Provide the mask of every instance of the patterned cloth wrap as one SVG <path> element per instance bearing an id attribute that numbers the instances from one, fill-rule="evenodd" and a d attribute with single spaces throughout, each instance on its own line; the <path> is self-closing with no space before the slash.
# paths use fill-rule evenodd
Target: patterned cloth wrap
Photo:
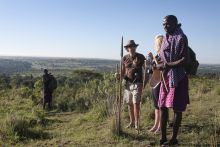
<path id="1" fill-rule="evenodd" d="M 188 83 L 188 78 L 185 72 L 185 71 L 184 67 L 180 66 L 176 66 L 178 67 L 173 67 L 166 70 L 165 69 L 164 76 L 164 80 L 165 81 L 161 82 L 160 93 L 158 104 L 160 108 L 164 107 L 169 108 L 173 108 L 174 111 L 182 112 L 186 110 L 187 103 L 188 104 L 189 104 Z M 172 35 L 166 35 L 163 40 L 160 54 L 161 58 L 162 61 L 166 63 L 171 62 L 177 61 L 183 57 L 185 58 L 187 57 L 187 53 L 188 45 L 187 39 L 183 32 L 179 27 Z M 165 88 L 165 84 L 167 86 L 168 90 L 168 92 Z"/>
<path id="2" fill-rule="evenodd" d="M 187 57 L 187 53 L 188 43 L 187 38 L 183 32 L 181 28 L 177 28 L 177 29 L 172 35 L 168 35 L 168 33 L 164 38 L 161 46 L 161 50 L 160 55 L 162 61 L 166 63 L 171 62 L 177 61 L 183 57 L 185 58 Z M 181 81 L 186 75 L 184 67 L 179 66 L 179 67 L 169 69 L 168 73 L 169 79 L 169 87 L 177 87 L 180 80 Z"/>

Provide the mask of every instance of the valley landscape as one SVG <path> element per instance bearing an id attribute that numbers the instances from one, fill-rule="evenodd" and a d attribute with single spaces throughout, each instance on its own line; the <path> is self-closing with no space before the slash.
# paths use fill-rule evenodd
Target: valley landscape
<path id="1" fill-rule="evenodd" d="M 0 79 L 0 117 L 0 145 L 5 146 L 101 146 L 158 146 L 159 142 L 159 135 L 154 135 L 147 132 L 153 124 L 154 118 L 154 112 L 152 102 L 151 89 L 148 84 L 144 91 L 143 102 L 141 108 L 141 131 L 138 135 L 135 130 L 124 128 L 129 121 L 128 114 L 125 104 L 123 105 L 122 116 L 122 126 L 123 132 L 119 137 L 114 132 L 114 126 L 116 98 L 116 83 L 113 75 L 116 64 L 120 62 L 116 60 L 92 59 L 56 58 L 21 57 L 1 57 L 0 62 L 0 70 L 1 74 Z M 201 64 L 197 76 L 190 77 L 190 104 L 184 114 L 179 136 L 180 146 L 202 146 L 220 146 L 220 112 L 219 108 L 220 104 L 220 65 L 213 65 Z M 45 67 L 57 78 L 58 86 L 54 94 L 53 105 L 53 110 L 42 110 L 42 73 Z M 172 119 L 172 110 L 170 110 L 170 119 Z M 168 128 L 169 136 L 172 128 Z"/>

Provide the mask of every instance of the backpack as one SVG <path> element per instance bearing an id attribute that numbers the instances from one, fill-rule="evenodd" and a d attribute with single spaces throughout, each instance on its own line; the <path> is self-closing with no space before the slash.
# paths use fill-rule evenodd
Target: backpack
<path id="1" fill-rule="evenodd" d="M 56 78 L 52 75 L 50 73 L 49 85 L 48 83 L 48 88 L 53 91 L 54 90 L 57 88 L 57 82 Z"/>
<path id="2" fill-rule="evenodd" d="M 199 62 L 197 61 L 195 52 L 191 49 L 193 48 L 188 47 L 187 61 L 186 62 L 184 66 L 185 70 L 187 75 L 196 75 L 199 65 Z"/>

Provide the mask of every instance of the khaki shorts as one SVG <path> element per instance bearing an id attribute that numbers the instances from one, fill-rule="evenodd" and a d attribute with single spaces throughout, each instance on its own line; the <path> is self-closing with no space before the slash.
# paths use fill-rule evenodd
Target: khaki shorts
<path id="1" fill-rule="evenodd" d="M 139 103 L 141 102 L 142 88 L 143 84 L 141 83 L 137 83 L 131 84 L 133 83 L 127 83 L 124 93 L 124 95 L 123 99 L 124 103 L 131 104 Z"/>

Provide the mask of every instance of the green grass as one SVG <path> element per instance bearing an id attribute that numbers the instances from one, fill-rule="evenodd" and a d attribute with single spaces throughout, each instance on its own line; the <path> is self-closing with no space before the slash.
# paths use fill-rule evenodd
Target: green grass
<path id="1" fill-rule="evenodd" d="M 125 125 L 129 122 L 126 105 L 122 112 L 122 123 L 123 131 L 121 136 L 117 136 L 112 133 L 114 116 L 108 109 L 111 109 L 102 102 L 98 102 L 87 111 L 78 111 L 62 112 L 57 109 L 45 112 L 41 110 L 41 105 L 36 105 L 29 97 L 29 96 L 24 89 L 14 89 L 6 91 L 1 91 L 1 95 L 0 112 L 1 116 L 0 121 L 0 145 L 11 146 L 76 146 L 138 146 L 142 147 L 151 146 L 158 146 L 159 140 L 159 135 L 153 135 L 146 132 L 153 124 L 153 108 L 152 103 L 150 100 L 150 90 L 149 87 L 145 90 L 144 98 L 144 102 L 141 107 L 141 131 L 139 135 L 135 130 L 125 129 Z M 220 147 L 220 96 L 219 91 L 220 87 L 219 83 L 219 79 L 214 79 L 195 77 L 190 80 L 190 104 L 187 108 L 187 112 L 184 112 L 182 126 L 181 126 L 178 138 L 179 138 L 180 146 L 213 146 L 216 142 Z M 89 96 L 90 92 L 88 87 L 85 90 L 81 89 L 81 97 L 85 96 Z M 170 137 L 172 129 L 168 127 L 168 137 Z M 172 117 L 172 110 L 170 110 L 170 113 Z M 96 93 L 97 97 L 101 95 Z M 102 89 L 98 90 L 102 93 Z"/>

